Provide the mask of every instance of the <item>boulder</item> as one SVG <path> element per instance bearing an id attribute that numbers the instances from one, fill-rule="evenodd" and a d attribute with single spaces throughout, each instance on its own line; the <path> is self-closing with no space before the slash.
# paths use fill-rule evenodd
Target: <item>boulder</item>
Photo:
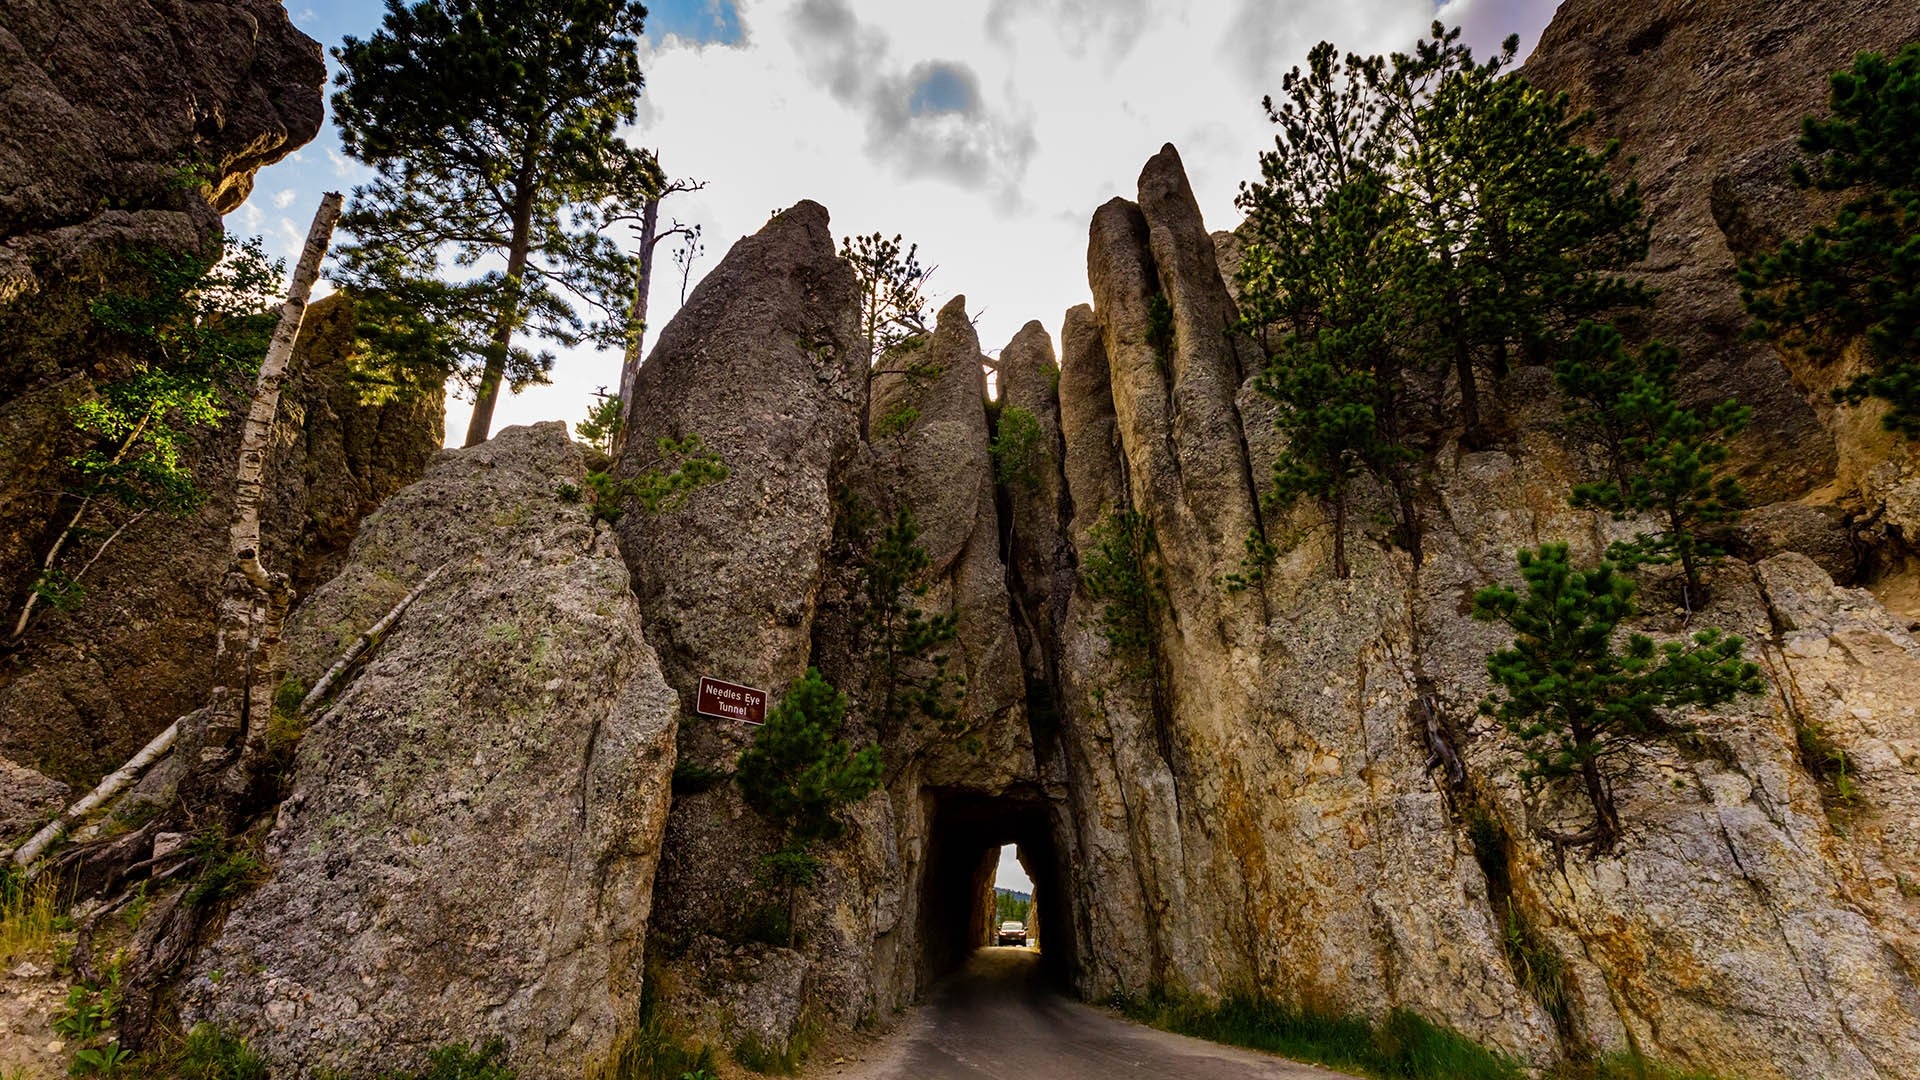
<path id="1" fill-rule="evenodd" d="M 576 1078 L 638 1023 L 644 943 L 669 795 L 677 701 L 662 677 L 610 531 L 576 497 L 585 465 L 561 423 L 506 429 L 481 446 L 444 453 L 424 479 L 396 496 L 366 522 L 341 572 L 297 612 L 288 631 L 291 677 L 310 683 L 349 641 L 436 567 L 446 566 L 347 685 L 309 719 L 286 798 L 265 844 L 266 881 L 235 905 L 179 990 L 185 1019 L 216 1021 L 291 1075 L 377 1076 L 421 1066 L 431 1049 L 501 1037 L 521 1078 Z"/>

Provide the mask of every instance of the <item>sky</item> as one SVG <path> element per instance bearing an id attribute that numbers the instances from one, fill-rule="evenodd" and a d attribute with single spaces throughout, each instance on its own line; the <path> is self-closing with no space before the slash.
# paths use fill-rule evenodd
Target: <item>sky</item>
<path id="1" fill-rule="evenodd" d="M 662 218 L 702 226 L 706 248 L 692 283 L 774 211 L 808 197 L 828 207 L 836 237 L 880 231 L 918 244 L 921 262 L 934 267 L 929 310 L 962 293 L 991 355 L 1033 318 L 1057 335 L 1066 308 L 1090 300 L 1085 273 L 1087 226 L 1096 207 L 1115 195 L 1133 196 L 1139 169 L 1167 141 L 1178 146 L 1210 229 L 1238 224 L 1233 197 L 1273 138 L 1260 102 L 1320 39 L 1369 54 L 1407 48 L 1436 16 L 1462 27 L 1478 53 L 1490 52 L 1510 32 L 1529 51 L 1559 0 L 838 0 L 663 0 L 651 4 L 641 62 L 648 81 L 629 140 L 657 150 L 666 172 L 708 185 L 663 201 Z M 292 262 L 321 193 L 365 182 L 370 172 L 342 155 L 331 121 L 318 140 L 258 175 L 253 197 L 227 219 L 230 232 L 265 237 L 269 250 Z M 501 398 L 494 426 L 583 417 L 597 389 L 618 384 L 618 354 L 587 349 L 562 353 L 551 384 Z M 288 0 L 296 25 L 331 49 L 346 35 L 365 37 L 379 25 L 381 0 Z M 654 327 L 663 327 L 679 305 L 681 282 L 663 247 L 649 304 Z M 453 444 L 464 434 L 471 403 L 449 397 L 447 433 Z"/>
<path id="2" fill-rule="evenodd" d="M 1000 848 L 994 885 L 996 888 L 1025 893 L 1031 896 L 1033 889 L 1032 881 L 1017 859 L 1018 850 L 1016 846 L 1009 844 Z"/>

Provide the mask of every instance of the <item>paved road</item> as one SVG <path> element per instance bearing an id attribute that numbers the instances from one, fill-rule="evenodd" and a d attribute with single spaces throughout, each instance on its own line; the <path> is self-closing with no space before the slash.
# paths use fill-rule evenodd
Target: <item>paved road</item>
<path id="1" fill-rule="evenodd" d="M 1037 952 L 1013 948 L 980 949 L 963 970 L 944 983 L 907 1024 L 865 1062 L 827 1071 L 826 1075 L 847 1080 L 1029 1080 L 1324 1080 L 1345 1075 L 1264 1055 L 1166 1033 L 1129 1022 L 1053 993 L 1040 976 Z"/>

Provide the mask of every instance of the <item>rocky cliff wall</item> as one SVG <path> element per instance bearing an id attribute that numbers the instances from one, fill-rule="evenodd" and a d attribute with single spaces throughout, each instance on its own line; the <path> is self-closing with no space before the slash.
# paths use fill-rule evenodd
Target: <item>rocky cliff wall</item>
<path id="1" fill-rule="evenodd" d="M 1715 607 L 1700 618 L 1747 636 L 1773 690 L 1698 718 L 1693 739 L 1643 749 L 1619 783 L 1630 837 L 1615 856 L 1576 854 L 1540 837 L 1578 824 L 1578 805 L 1527 797 L 1508 736 L 1476 714 L 1499 633 L 1466 617 L 1480 586 L 1513 578 L 1512 551 L 1556 539 L 1592 560 L 1624 527 L 1566 507 L 1565 492 L 1592 472 L 1585 448 L 1565 443 L 1550 373 L 1518 370 L 1501 389 L 1511 443 L 1483 453 L 1442 441 L 1423 480 L 1419 563 L 1375 535 L 1343 583 L 1330 570 L 1329 525 L 1309 508 L 1253 515 L 1246 476 L 1264 476 L 1274 453 L 1255 399 L 1237 378 L 1231 303 L 1171 147 L 1147 164 L 1135 200 L 1096 213 L 1088 253 L 1095 306 L 1070 312 L 1063 330 L 1060 425 L 1065 432 L 1066 525 L 1084 571 L 1102 538 L 1091 528 L 1131 510 L 1152 528 L 1144 573 L 1161 597 L 1144 661 L 1118 650 L 1101 630 L 1101 604 L 1080 585 L 1057 641 L 1079 879 L 1096 885 L 1075 897 L 1082 992 L 1256 993 L 1300 1006 L 1378 1016 L 1397 1006 L 1540 1064 L 1593 1049 L 1636 1052 L 1721 1076 L 1902 1076 L 1920 1067 L 1913 856 L 1890 819 L 1908 813 L 1920 773 L 1920 712 L 1911 695 L 1882 688 L 1915 654 L 1902 617 L 1831 577 L 1849 571 L 1827 536 L 1843 515 L 1817 512 L 1812 525 L 1775 527 L 1715 580 Z M 1764 418 L 1743 459 L 1766 477 L 1754 486 L 1764 500 L 1813 494 L 1807 502 L 1762 508 L 1760 521 L 1810 520 L 1801 510 L 1830 506 L 1849 419 L 1797 385 L 1779 356 L 1744 339 L 1731 281 L 1734 250 L 1708 213 L 1718 162 L 1755 126 L 1784 140 L 1802 112 L 1820 107 L 1822 80 L 1852 49 L 1920 37 L 1907 8 L 1621 11 L 1612 6 L 1568 4 L 1529 72 L 1580 71 L 1603 127 L 1653 159 L 1656 252 L 1649 270 L 1664 290 L 1654 329 L 1689 348 L 1689 379 L 1750 401 Z M 1609 114 L 1638 84 L 1601 66 L 1561 63 L 1556 47 L 1622 56 L 1621 26 L 1657 22 L 1634 65 L 1686 83 L 1654 114 Z M 1799 732 L 1818 725 L 1849 755 L 1876 760 L 1873 796 L 1837 797 L 1802 761 Z M 1282 543 L 1279 563 L 1257 588 L 1234 593 L 1242 540 L 1258 527 Z M 1550 950 L 1565 974 L 1545 993 L 1503 941 L 1518 926 Z M 1764 66 L 1776 54 L 1810 71 L 1779 85 L 1737 67 L 1729 75 L 1688 59 L 1688 49 Z M 1709 101 L 1737 98 L 1769 123 L 1698 130 Z M 1677 636 L 1679 615 L 1657 604 L 1639 628 Z M 1169 338 L 1157 342 L 1153 308 L 1174 315 Z M 1852 477 L 1887 467 L 1852 460 Z M 1868 39 L 1839 29 L 1857 15 Z"/>
<path id="2" fill-rule="evenodd" d="M 0 753 L 69 781 L 89 784 L 125 760 L 174 719 L 203 704 L 211 676 L 215 607 L 223 573 L 242 403 L 236 399 L 224 424 L 187 448 L 207 500 L 189 514 L 150 513 L 137 519 L 116 507 L 105 509 L 106 530 L 127 526 L 104 550 L 89 548 L 84 600 L 66 611 L 43 606 L 19 644 L 0 660 Z M 354 375 L 353 312 L 345 297 L 336 295 L 317 302 L 306 315 L 272 440 L 262 525 L 269 565 L 286 568 L 302 595 L 329 578 L 343 559 L 363 516 L 421 475 L 439 452 L 444 409 L 439 388 L 404 390 L 386 399 L 369 399 Z"/>
<path id="3" fill-rule="evenodd" d="M 127 360 L 101 340 L 87 305 L 126 280 L 128 252 L 203 253 L 220 242 L 220 216 L 244 201 L 256 170 L 290 153 L 319 131 L 325 73 L 318 44 L 297 31 L 277 0 L 107 0 L 79 5 L 12 3 L 0 17 L 0 114 L 8 118 L 0 132 L 0 591 L 9 633 L 44 553 L 74 510 L 60 495 L 78 439 L 68 410 L 99 383 L 125 376 Z M 103 507 L 72 540 L 67 571 L 86 566 L 84 601 L 66 612 L 43 605 L 24 635 L 0 655 L 0 754 L 74 782 L 91 783 L 176 718 L 204 701 L 239 425 L 231 415 L 223 427 L 194 441 L 184 452 L 208 501 L 186 516 L 151 513 L 138 520 L 116 507 Z M 277 426 L 263 526 L 270 563 L 291 573 L 302 592 L 331 575 L 364 513 L 420 475 L 439 447 L 442 405 L 437 389 L 369 403 L 352 377 L 351 311 L 330 299 L 310 310 Z"/>
<path id="4" fill-rule="evenodd" d="M 1880 428 L 1877 408 L 1834 408 L 1827 393 L 1859 372 L 1857 351 L 1829 363 L 1780 353 L 1743 335 L 1748 323 L 1731 276 L 1736 262 L 1803 233 L 1832 208 L 1828 200 L 1800 191 L 1789 178 L 1802 116 L 1825 108 L 1828 77 L 1863 51 L 1891 51 L 1920 38 L 1920 12 L 1908 4 L 1861 0 L 1784 4 L 1745 0 L 1701 4 L 1672 0 L 1626 5 L 1571 0 L 1562 6 L 1524 70 L 1539 85 L 1569 93 L 1576 107 L 1594 110 L 1596 138 L 1620 140 L 1646 200 L 1654 241 L 1645 271 L 1662 296 L 1646 330 L 1683 350 L 1685 384 L 1699 400 L 1735 393 L 1757 413 L 1739 452 L 1744 481 L 1758 503 L 1775 503 L 1753 522 L 1756 556 L 1786 547 L 1805 551 L 1832 569 L 1848 569 L 1848 521 L 1866 548 L 1880 548 L 1864 568 L 1881 595 L 1903 610 L 1920 612 L 1907 568 L 1907 518 L 1915 465 L 1910 449 Z"/>

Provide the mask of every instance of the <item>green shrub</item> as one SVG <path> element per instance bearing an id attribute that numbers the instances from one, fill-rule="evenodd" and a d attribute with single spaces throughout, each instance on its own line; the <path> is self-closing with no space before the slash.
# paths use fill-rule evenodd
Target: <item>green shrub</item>
<path id="1" fill-rule="evenodd" d="M 1174 316 L 1170 303 L 1164 294 L 1156 293 L 1149 299 L 1147 315 L 1147 341 L 1164 367 L 1170 356 L 1175 336 Z"/>
<path id="2" fill-rule="evenodd" d="M 235 895 L 254 882 L 264 867 L 252 849 L 242 841 L 230 837 L 222 830 L 214 829 L 199 833 L 187 842 L 186 851 L 198 865 L 196 877 L 185 898 L 188 904 L 195 905 L 223 900 Z"/>
<path id="3" fill-rule="evenodd" d="M 1153 679 L 1151 618 L 1158 600 L 1147 562 L 1153 546 L 1151 531 L 1144 517 L 1135 511 L 1114 509 L 1090 531 L 1091 549 L 1082 556 L 1082 575 L 1090 596 L 1100 605 L 1101 630 L 1113 655 L 1125 665 L 1130 676 Z"/>
<path id="4" fill-rule="evenodd" d="M 1032 411 L 1016 405 L 1009 405 L 1001 410 L 990 448 L 996 483 L 1003 487 L 1033 492 L 1040 487 L 1042 467 L 1047 459 L 1041 444 L 1044 434 L 1041 423 Z"/>
<path id="5" fill-rule="evenodd" d="M 690 435 L 678 441 L 664 436 L 657 441 L 657 456 L 649 466 L 626 478 L 617 478 L 607 472 L 588 472 L 587 489 L 595 516 L 610 523 L 616 522 L 633 508 L 652 515 L 678 510 L 698 489 L 727 480 L 731 472 L 718 455 L 705 449 L 700 436 Z"/>

